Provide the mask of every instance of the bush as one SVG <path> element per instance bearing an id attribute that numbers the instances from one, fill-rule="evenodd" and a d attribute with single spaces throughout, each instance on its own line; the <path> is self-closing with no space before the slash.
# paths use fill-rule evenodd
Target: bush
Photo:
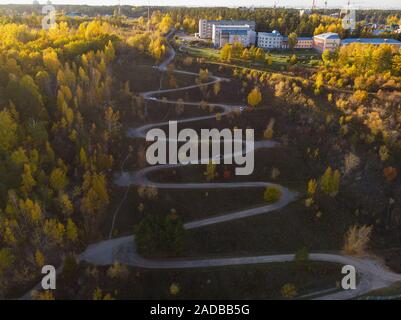
<path id="1" fill-rule="evenodd" d="M 183 225 L 180 219 L 174 216 L 154 215 L 148 215 L 137 225 L 135 227 L 135 238 L 138 252 L 143 255 L 147 256 L 152 255 L 174 255 L 178 253 L 182 250 L 184 240 L 185 232 Z"/>
<path id="2" fill-rule="evenodd" d="M 360 256 L 365 254 L 368 245 L 371 237 L 372 226 L 362 225 L 363 226 L 352 225 L 348 230 L 345 236 L 344 251 L 346 254 Z"/>
<path id="3" fill-rule="evenodd" d="M 176 283 L 172 283 L 170 286 L 169 291 L 171 295 L 176 296 L 178 293 L 179 295 L 180 290 L 180 286 Z"/>
<path id="4" fill-rule="evenodd" d="M 297 294 L 297 293 L 295 285 L 288 283 L 281 288 L 281 293 L 282 297 L 289 299 L 293 298 L 298 295 Z"/>
<path id="5" fill-rule="evenodd" d="M 338 170 L 333 171 L 330 166 L 328 167 L 323 175 L 320 180 L 320 188 L 323 193 L 330 196 L 331 197 L 335 197 L 339 191 L 340 181 L 340 174 Z"/>
<path id="6" fill-rule="evenodd" d="M 305 247 L 303 247 L 296 252 L 295 257 L 295 261 L 298 262 L 305 262 L 309 260 L 309 253 L 307 248 Z"/>
<path id="7" fill-rule="evenodd" d="M 276 187 L 267 187 L 264 193 L 264 200 L 269 203 L 274 203 L 280 200 L 282 194 L 281 190 Z"/>

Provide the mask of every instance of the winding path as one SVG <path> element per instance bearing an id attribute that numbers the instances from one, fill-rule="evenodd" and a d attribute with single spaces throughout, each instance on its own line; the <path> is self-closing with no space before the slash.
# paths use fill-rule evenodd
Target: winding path
<path id="1" fill-rule="evenodd" d="M 134 235 L 107 240 L 91 245 L 80 255 L 80 259 L 98 265 L 110 265 L 117 261 L 121 263 L 137 267 L 157 269 L 175 268 L 194 268 L 220 266 L 286 262 L 294 260 L 294 254 L 287 254 L 228 258 L 206 259 L 147 260 L 137 254 Z M 115 184 L 122 186 L 153 186 L 159 189 L 201 189 L 242 188 L 275 186 L 282 191 L 282 198 L 276 203 L 249 209 L 241 210 L 190 222 L 184 225 L 184 229 L 191 229 L 242 218 L 260 214 L 275 212 L 297 198 L 297 194 L 280 185 L 267 182 L 198 183 L 166 183 L 150 181 L 149 174 L 163 169 L 181 167 L 181 163 L 172 165 L 156 165 L 133 172 L 122 172 L 115 177 Z M 340 291 L 320 296 L 319 299 L 347 299 L 354 298 L 373 290 L 386 287 L 401 280 L 401 275 L 388 270 L 380 261 L 373 258 L 357 258 L 339 254 L 313 253 L 309 255 L 310 260 L 353 265 L 357 270 L 359 277 L 359 282 L 355 290 Z M 182 91 L 199 87 L 211 85 L 217 82 L 229 81 L 229 79 L 213 76 L 209 82 L 173 89 L 149 91 L 141 94 L 145 100 L 155 101 L 171 104 L 178 104 L 175 100 L 162 100 L 156 96 L 165 93 Z M 141 126 L 128 130 L 128 136 L 134 138 L 145 138 L 147 131 L 152 128 L 167 126 L 169 121 Z M 262 148 L 272 148 L 277 146 L 277 142 L 269 141 L 256 141 L 254 145 L 246 147 L 247 152 Z M 175 50 L 169 45 L 170 50 L 167 59 L 157 67 L 159 71 L 165 72 L 175 56 Z M 212 104 L 221 109 L 221 114 L 225 115 L 240 107 L 226 104 Z M 177 121 L 181 124 L 215 118 L 215 115 L 207 115 Z M 179 70 L 173 70 L 174 73 L 198 76 L 195 73 Z M 187 106 L 199 107 L 201 102 L 183 102 Z"/>

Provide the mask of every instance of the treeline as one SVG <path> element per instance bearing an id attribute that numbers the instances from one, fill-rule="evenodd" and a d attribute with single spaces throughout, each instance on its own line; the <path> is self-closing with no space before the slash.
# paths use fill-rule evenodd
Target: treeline
<path id="1" fill-rule="evenodd" d="M 164 14 L 169 14 L 173 20 L 174 24 L 177 28 L 182 27 L 188 32 L 193 33 L 198 31 L 198 19 L 243 19 L 256 21 L 256 31 L 268 31 L 277 30 L 286 36 L 293 32 L 300 36 L 310 36 L 321 33 L 328 32 L 338 32 L 341 37 L 372 37 L 372 30 L 365 25 L 369 23 L 382 24 L 400 24 L 401 12 L 396 10 L 357 10 L 357 26 L 351 35 L 349 30 L 343 30 L 341 18 L 330 15 L 340 13 L 340 9 L 320 10 L 315 10 L 313 14 L 306 14 L 301 15 L 299 9 L 279 8 L 247 8 L 203 7 L 192 8 L 186 7 L 159 7 L 155 6 L 149 8 L 151 16 L 156 12 Z M 107 15 L 114 16 L 120 15 L 130 18 L 134 18 L 147 17 L 149 7 L 143 6 L 101 6 L 88 6 L 56 5 L 57 10 L 64 13 L 73 12 L 77 12 L 90 17 L 103 16 Z M 40 10 L 42 6 L 22 5 L 9 5 L 5 6 L 0 6 L 0 10 L 6 11 L 16 16 L 21 17 L 24 12 L 31 12 L 38 16 L 41 14 Z M 386 37 L 400 38 L 401 36 L 395 33 L 388 33 Z"/>

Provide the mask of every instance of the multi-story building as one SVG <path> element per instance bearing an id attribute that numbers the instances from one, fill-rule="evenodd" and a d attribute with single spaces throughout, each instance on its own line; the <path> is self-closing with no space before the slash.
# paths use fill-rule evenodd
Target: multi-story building
<path id="1" fill-rule="evenodd" d="M 212 20 L 200 19 L 199 22 L 199 37 L 205 39 L 212 39 L 213 31 L 213 25 L 224 25 L 228 26 L 241 25 L 248 25 L 251 29 L 251 30 L 255 31 L 255 21 L 239 20 Z"/>
<path id="2" fill-rule="evenodd" d="M 313 47 L 313 38 L 311 37 L 299 37 L 298 36 L 296 46 L 295 44 L 294 49 L 312 49 Z M 282 47 L 283 49 L 287 49 L 289 48 L 288 41 L 288 37 L 284 36 L 286 37 L 283 37 Z"/>
<path id="3" fill-rule="evenodd" d="M 297 40 L 298 40 L 294 48 L 297 49 L 312 49 L 313 47 L 313 38 L 311 37 L 298 37 Z"/>
<path id="4" fill-rule="evenodd" d="M 386 44 L 394 46 L 399 49 L 400 47 L 401 49 L 401 42 L 397 40 L 393 39 L 373 38 L 349 38 L 341 41 L 341 46 L 345 46 L 354 43 L 358 43 L 370 45 L 379 45 Z"/>
<path id="5" fill-rule="evenodd" d="M 264 32 L 259 32 L 257 35 L 257 46 L 264 49 L 281 49 L 283 46 L 283 42 L 284 38 L 278 31 L 274 30 L 274 31 L 270 33 Z"/>
<path id="6" fill-rule="evenodd" d="M 314 48 L 320 52 L 322 52 L 326 50 L 333 51 L 339 47 L 341 42 L 341 40 L 338 34 L 336 33 L 326 33 L 322 34 L 316 35 L 313 38 L 313 48 Z"/>
<path id="7" fill-rule="evenodd" d="M 256 34 L 249 25 L 218 25 L 214 24 L 212 31 L 212 41 L 215 47 L 221 47 L 228 43 L 230 44 L 237 43 L 241 43 L 245 47 L 256 44 L 255 43 Z"/>

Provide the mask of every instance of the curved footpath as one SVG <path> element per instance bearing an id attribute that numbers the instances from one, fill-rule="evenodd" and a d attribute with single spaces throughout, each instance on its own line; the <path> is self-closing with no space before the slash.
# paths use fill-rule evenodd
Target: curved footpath
<path id="1" fill-rule="evenodd" d="M 294 254 L 288 254 L 209 259 L 183 259 L 153 260 L 145 259 L 137 254 L 134 236 L 126 236 L 91 244 L 78 258 L 96 265 L 109 265 L 118 261 L 123 264 L 144 268 L 159 269 L 168 269 L 197 268 L 221 266 L 287 262 L 294 260 Z M 282 191 L 282 198 L 276 203 L 238 211 L 190 222 L 184 225 L 184 229 L 192 229 L 223 222 L 255 215 L 275 212 L 297 198 L 297 194 L 280 185 L 267 182 L 195 183 L 171 183 L 153 182 L 149 180 L 148 175 L 153 172 L 163 169 L 183 166 L 180 164 L 173 165 L 158 165 L 149 167 L 133 172 L 122 172 L 116 176 L 115 183 L 121 186 L 153 186 L 159 189 L 201 189 L 242 188 L 275 186 Z M 359 276 L 359 282 L 355 290 L 340 291 L 321 296 L 317 299 L 348 299 L 357 297 L 372 290 L 387 287 L 401 280 L 401 275 L 388 270 L 381 262 L 372 258 L 357 258 L 339 254 L 317 253 L 310 253 L 309 260 L 353 265 L 356 269 Z M 150 91 L 141 94 L 145 100 L 157 101 L 161 103 L 177 104 L 176 100 L 163 100 L 156 97 L 163 93 L 182 91 L 229 80 L 224 78 L 213 76 L 210 82 L 173 89 Z M 148 129 L 169 125 L 167 121 L 142 126 L 128 130 L 128 136 L 134 138 L 145 138 Z M 262 148 L 272 148 L 277 146 L 277 142 L 269 141 L 257 141 L 251 146 L 246 146 L 247 152 Z M 175 57 L 175 52 L 171 46 L 166 60 L 157 67 L 160 71 L 164 72 Z M 224 104 L 212 104 L 222 110 L 221 114 L 225 115 L 240 107 Z M 207 116 L 195 117 L 177 121 L 183 123 L 198 121 L 215 118 L 215 114 Z M 178 70 L 173 70 L 174 73 L 197 76 L 196 73 Z M 183 105 L 199 107 L 201 102 L 184 102 Z"/>

